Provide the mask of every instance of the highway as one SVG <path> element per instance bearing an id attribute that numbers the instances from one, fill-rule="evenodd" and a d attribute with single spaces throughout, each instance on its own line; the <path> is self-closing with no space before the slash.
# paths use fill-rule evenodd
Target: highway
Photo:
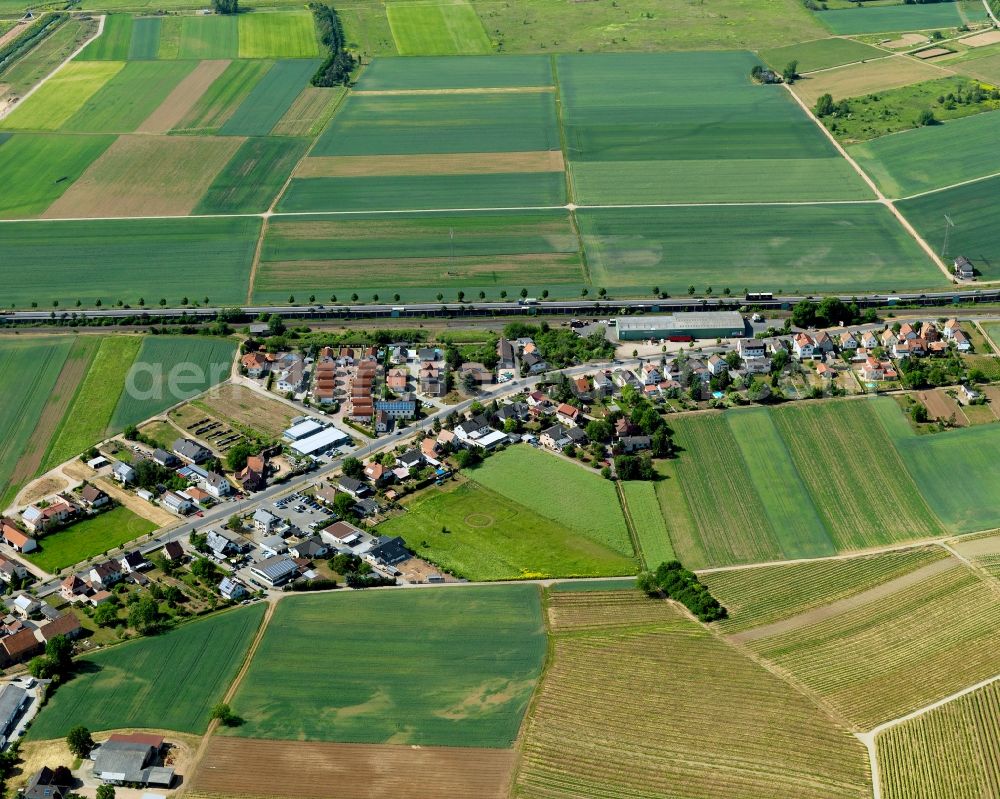
<path id="1" fill-rule="evenodd" d="M 309 319 L 338 319 L 418 318 L 428 316 L 501 316 L 541 314 L 603 316 L 614 315 L 623 310 L 634 312 L 667 312 L 734 309 L 747 305 L 766 310 L 778 310 L 789 307 L 803 299 L 819 300 L 824 295 L 776 295 L 769 299 L 747 301 L 743 296 L 689 296 L 664 298 L 541 300 L 528 304 L 515 301 L 343 305 L 339 304 L 218 306 L 209 307 L 64 309 L 9 311 L 0 314 L 0 322 L 21 324 L 37 322 L 69 321 L 73 319 L 101 319 L 110 320 L 140 317 L 154 323 L 161 319 L 175 321 L 182 316 L 194 319 L 214 318 L 221 312 L 239 311 L 248 319 L 276 314 L 284 318 Z M 889 307 L 899 305 L 935 306 L 956 303 L 1000 303 L 1000 288 L 974 288 L 957 285 L 954 290 L 922 293 L 835 295 L 846 302 L 856 302 L 863 307 Z"/>

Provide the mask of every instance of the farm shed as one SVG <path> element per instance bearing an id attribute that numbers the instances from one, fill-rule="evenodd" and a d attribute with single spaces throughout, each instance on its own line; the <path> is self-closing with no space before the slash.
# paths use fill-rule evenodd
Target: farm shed
<path id="1" fill-rule="evenodd" d="M 623 341 L 651 339 L 663 339 L 682 336 L 697 339 L 705 339 L 743 337 L 745 333 L 745 322 L 740 313 L 733 311 L 702 312 L 680 313 L 662 316 L 620 317 L 616 319 L 618 338 Z"/>

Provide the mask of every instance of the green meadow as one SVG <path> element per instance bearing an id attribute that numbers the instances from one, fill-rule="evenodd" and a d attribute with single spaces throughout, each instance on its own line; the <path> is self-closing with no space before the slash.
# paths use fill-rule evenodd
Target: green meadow
<path id="1" fill-rule="evenodd" d="M 385 6 L 388 20 L 399 54 L 404 56 L 421 55 L 427 56 L 489 53 L 491 49 L 490 41 L 473 5 L 465 0 L 437 4 L 398 2 L 390 2 Z"/>

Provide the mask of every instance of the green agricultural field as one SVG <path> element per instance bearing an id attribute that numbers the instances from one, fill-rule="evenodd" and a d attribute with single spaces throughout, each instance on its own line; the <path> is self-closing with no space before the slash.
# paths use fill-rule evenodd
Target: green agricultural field
<path id="1" fill-rule="evenodd" d="M 271 131 L 271 136 L 291 136 L 316 137 L 327 123 L 346 93 L 346 87 L 320 87 L 306 86 Z"/>
<path id="2" fill-rule="evenodd" d="M 93 731 L 127 728 L 153 728 L 200 734 L 207 729 L 211 707 L 221 699 L 240 667 L 265 611 L 265 603 L 259 603 L 251 607 L 234 610 L 202 620 L 194 621 L 166 634 L 127 642 L 78 660 L 78 676 L 59 688 L 31 726 L 28 736 L 31 740 L 62 739 L 72 727 L 83 724 Z"/>
<path id="3" fill-rule="evenodd" d="M 575 295 L 583 279 L 578 243 L 567 213 L 546 211 L 503 214 L 486 213 L 373 216 L 358 215 L 343 219 L 324 217 L 272 217 L 266 234 L 253 294 L 255 301 L 286 301 L 289 294 L 350 297 L 352 291 L 368 298 L 374 290 L 388 298 L 397 293 L 407 301 L 434 298 L 436 293 L 464 291 L 470 296 L 481 289 L 495 299 L 503 289 L 514 297 L 522 286 L 552 286 L 571 284 Z"/>
<path id="4" fill-rule="evenodd" d="M 938 799 L 964 799 L 968 797 L 993 797 L 997 795 L 998 776 L 997 771 L 998 753 L 997 742 L 1000 737 L 1000 684 L 994 683 L 886 731 L 877 738 L 878 756 L 882 778 L 882 795 L 887 799 L 906 799 L 917 796 L 932 796 Z"/>
<path id="5" fill-rule="evenodd" d="M 472 4 L 466 0 L 453 0 L 439 4 L 414 3 L 404 2 L 389 2 L 386 7 L 387 17 L 399 54 L 404 56 L 427 55 L 427 56 L 489 53 L 492 48 L 486 32 Z"/>
<path id="6" fill-rule="evenodd" d="M 992 342 L 995 352 L 1000 352 L 1000 322 L 982 322 L 981 326 L 989 340 Z"/>
<path id="7" fill-rule="evenodd" d="M 759 55 L 768 65 L 779 72 L 792 61 L 798 62 L 797 70 L 800 74 L 856 62 L 872 60 L 889 55 L 887 51 L 862 42 L 843 38 L 827 38 L 761 51 Z"/>
<path id="8" fill-rule="evenodd" d="M 819 560 L 794 564 L 730 570 L 703 574 L 699 577 L 729 612 L 729 617 L 717 626 L 726 633 L 735 633 L 779 621 L 869 590 L 948 556 L 945 550 L 937 546 L 841 560 Z"/>
<path id="9" fill-rule="evenodd" d="M 140 297 L 152 304 L 163 298 L 175 306 L 184 296 L 196 301 L 206 295 L 218 304 L 239 303 L 245 299 L 251 263 L 262 220 L 255 218 L 216 218 L 202 219 L 109 220 L 5 223 L 0 241 L 0 277 L 5 305 L 25 307 L 36 301 L 49 308 L 55 300 L 70 308 L 78 301 L 91 305 L 97 301 L 138 303 Z M 38 275 L 45 275 L 44 285 L 40 285 Z"/>
<path id="10" fill-rule="evenodd" d="M 888 720 L 896 718 L 1000 672 L 1000 609 L 993 588 L 957 560 L 951 568 L 829 618 L 782 632 L 772 637 L 752 640 L 748 645 L 757 655 L 769 660 L 832 705 L 834 709 L 859 728 L 868 729 Z"/>
<path id="11" fill-rule="evenodd" d="M 206 135 L 217 133 L 228 121 L 272 67 L 274 62 L 266 61 L 234 61 L 228 65 L 222 74 L 199 99 L 174 129 L 174 132 Z"/>
<path id="12" fill-rule="evenodd" d="M 563 172 L 542 172 L 538 173 L 509 173 L 470 175 L 381 176 L 325 178 L 295 178 L 277 207 L 280 212 L 422 210 L 447 209 L 455 210 L 492 209 L 555 208 L 566 204 L 566 180 Z"/>
<path id="13" fill-rule="evenodd" d="M 522 505 L 628 557 L 634 554 L 620 504 L 613 484 L 587 468 L 567 461 L 555 455 L 527 446 L 515 446 L 490 458 L 467 475 L 476 482 Z"/>
<path id="14" fill-rule="evenodd" d="M 621 591 L 550 594 L 550 616 L 562 629 L 556 631 L 551 659 L 524 732 L 514 795 L 566 799 L 636 796 L 795 799 L 862 799 L 871 795 L 869 769 L 863 745 L 835 723 L 817 705 L 677 611 L 673 606 Z"/>
<path id="15" fill-rule="evenodd" d="M 285 60 L 276 62 L 253 88 L 245 99 L 219 131 L 221 135 L 263 136 L 268 134 L 290 107 L 314 73 L 320 62 L 313 60 Z"/>
<path id="16" fill-rule="evenodd" d="M 876 6 L 815 12 L 817 17 L 833 34 L 842 35 L 927 30 L 945 28 L 957 28 L 965 23 L 986 21 L 986 12 L 982 3 L 971 0 L 944 2 L 929 4 Z"/>
<path id="17" fill-rule="evenodd" d="M 112 428 L 119 429 L 140 422 L 229 378 L 236 347 L 235 341 L 211 337 L 181 336 L 148 336 L 144 340 L 125 381 L 125 388 L 111 418 Z"/>
<path id="18" fill-rule="evenodd" d="M 545 659 L 546 641 L 537 585 L 444 588 L 439 590 L 351 592 L 286 598 L 279 604 L 232 705 L 246 723 L 225 732 L 253 738 L 428 745 L 511 747 Z"/>
<path id="19" fill-rule="evenodd" d="M 506 56 L 464 56 L 411 58 L 376 58 L 362 73 L 356 85 L 358 91 L 465 89 L 532 87 L 553 86 L 552 59 L 547 56 Z"/>
<path id="20" fill-rule="evenodd" d="M 942 244 L 946 225 L 943 215 L 947 214 L 954 224 L 949 234 L 949 254 L 953 256 L 961 254 L 969 258 L 982 278 L 988 280 L 1000 280 L 1000 230 L 995 223 L 992 215 L 1000 187 L 1000 178 L 995 177 L 900 202 L 898 208 L 923 237 L 937 247 Z"/>
<path id="21" fill-rule="evenodd" d="M 158 58 L 161 43 L 162 17 L 141 17 L 135 19 L 133 24 L 130 43 L 127 55 L 128 60 L 146 60 Z"/>
<path id="22" fill-rule="evenodd" d="M 238 15 L 239 58 L 315 58 L 320 55 L 319 44 L 311 12 L 303 11 L 268 14 L 264 13 L 251 13 Z"/>
<path id="23" fill-rule="evenodd" d="M 40 548 L 26 556 L 33 564 L 47 572 L 54 574 L 65 568 L 118 548 L 156 529 L 156 525 L 138 516 L 126 508 L 120 506 L 92 518 L 77 523 L 68 528 L 43 537 L 39 542 Z"/>
<path id="24" fill-rule="evenodd" d="M 57 392 L 60 373 L 73 345 L 72 337 L 19 337 L 4 337 L 0 344 L 0 378 L 8 385 L 21 385 L 21 389 L 0 405 L 0 506 L 5 507 L 19 487 L 14 477 L 26 479 L 32 475 L 17 475 L 19 462 L 26 454 L 35 429 L 51 394 Z M 32 374 L 32 379 L 25 381 L 23 375 Z"/>
<path id="25" fill-rule="evenodd" d="M 987 424 L 928 435 L 916 435 L 906 422 L 903 413 L 895 403 L 887 399 L 879 402 L 876 408 L 879 417 L 927 503 L 951 532 L 970 532 L 1000 527 L 1000 461 L 994 456 L 1000 443 L 1000 425 Z M 947 475 L 963 474 L 961 491 L 957 491 Z"/>
<path id="26" fill-rule="evenodd" d="M 181 17 L 178 59 L 223 59 L 239 57 L 239 35 L 238 20 L 237 16 L 187 16 Z"/>
<path id="27" fill-rule="evenodd" d="M 182 16 L 166 16 L 161 19 L 158 47 L 156 57 L 163 60 L 176 59 L 180 53 Z"/>
<path id="28" fill-rule="evenodd" d="M 81 453 L 106 438 L 111 432 L 111 418 L 125 384 L 128 371 L 140 349 L 142 338 L 135 336 L 108 336 L 102 340 L 85 378 L 80 384 L 74 399 L 51 442 L 40 471 L 46 471 Z"/>
<path id="29" fill-rule="evenodd" d="M 64 136 L 45 134 L 16 134 L 0 146 L 0 172 L 4 177 L 4 190 L 0 195 L 0 215 L 10 218 L 37 216 L 64 193 L 80 176 L 114 141 L 114 136 Z"/>
<path id="30" fill-rule="evenodd" d="M 579 580 L 553 583 L 550 587 L 550 592 L 563 593 L 620 591 L 635 592 L 636 586 L 635 578 L 619 579 L 608 579 Z"/>
<path id="31" fill-rule="evenodd" d="M 72 62 L 67 64 L 26 101 L 0 123 L 0 128 L 11 130 L 57 130 L 80 110 L 82 106 L 124 67 L 123 62 Z"/>
<path id="32" fill-rule="evenodd" d="M 653 569 L 661 563 L 675 560 L 675 555 L 657 498 L 654 484 L 649 482 L 629 481 L 621 485 L 628 511 L 641 551 L 643 562 L 647 568 Z"/>
<path id="33" fill-rule="evenodd" d="M 524 93 L 490 93 L 466 95 L 378 96 L 353 94 L 348 98 L 318 141 L 311 155 L 359 155 L 480 152 L 525 152 L 558 149 L 560 145 L 554 95 L 551 91 Z"/>
<path id="34" fill-rule="evenodd" d="M 389 536 L 400 535 L 415 553 L 454 574 L 475 581 L 552 577 L 580 577 L 630 574 L 636 570 L 635 562 L 602 544 L 582 535 L 474 482 L 466 482 L 446 489 L 431 488 L 406 506 L 406 512 L 381 525 L 378 532 Z"/>
<path id="35" fill-rule="evenodd" d="M 193 212 L 197 214 L 214 213 L 255 213 L 267 210 L 297 163 L 305 153 L 309 143 L 306 139 L 283 138 L 259 138 L 246 141 L 216 178 Z"/>
<path id="36" fill-rule="evenodd" d="M 1000 111 L 994 111 L 880 138 L 850 147 L 849 153 L 873 178 L 887 196 L 902 197 L 941 188 L 996 172 L 998 164 L 990 162 L 1000 131 Z M 953 156 L 943 162 L 933 154 L 947 152 Z"/>
<path id="37" fill-rule="evenodd" d="M 684 207 L 629 209 L 580 209 L 576 213 L 594 286 L 645 294 L 654 285 L 677 296 L 686 293 L 690 284 L 700 291 L 729 289 L 810 294 L 853 291 L 860 285 L 871 291 L 890 292 L 942 287 L 945 278 L 886 209 L 875 204 L 824 206 L 722 207 Z"/>
<path id="38" fill-rule="evenodd" d="M 953 58 L 949 57 L 948 64 L 949 68 L 971 77 L 977 78 L 993 85 L 1000 85 L 1000 47 L 994 45 L 967 49 L 960 56 Z"/>
<path id="39" fill-rule="evenodd" d="M 124 133 L 134 131 L 163 101 L 167 96 L 194 68 L 194 62 L 144 61 L 127 62 L 99 91 L 95 92 L 60 129 L 71 132 Z"/>
<path id="40" fill-rule="evenodd" d="M 132 16 L 124 14 L 111 14 L 106 17 L 102 34 L 84 49 L 78 57 L 79 61 L 124 61 L 129 58 L 134 20 Z"/>
<path id="41" fill-rule="evenodd" d="M 570 55 L 557 58 L 566 149 L 572 168 L 575 201 L 582 204 L 608 204 L 727 201 L 778 201 L 871 199 L 871 192 L 782 87 L 754 85 L 747 74 L 758 61 L 751 53 L 670 53 L 617 55 Z"/>
<path id="42" fill-rule="evenodd" d="M 61 64 L 96 31 L 97 21 L 93 19 L 84 19 L 78 16 L 71 16 L 61 23 L 24 57 L 3 70 L 2 79 L 5 88 L 0 88 L 0 100 L 15 94 L 22 95 L 44 77 L 49 75 Z"/>

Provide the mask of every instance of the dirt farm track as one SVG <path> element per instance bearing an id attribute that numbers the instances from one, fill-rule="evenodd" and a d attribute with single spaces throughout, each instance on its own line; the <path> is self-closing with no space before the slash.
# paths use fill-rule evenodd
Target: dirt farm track
<path id="1" fill-rule="evenodd" d="M 405 799 L 409 797 L 454 796 L 500 799 L 507 796 L 515 755 L 511 750 L 450 747 L 425 747 L 382 745 L 363 745 L 292 741 L 270 741 L 219 736 L 212 739 L 186 794 L 196 799 L 247 799 L 328 799 L 334 785 L 339 799 L 376 799 L 389 796 Z"/>

